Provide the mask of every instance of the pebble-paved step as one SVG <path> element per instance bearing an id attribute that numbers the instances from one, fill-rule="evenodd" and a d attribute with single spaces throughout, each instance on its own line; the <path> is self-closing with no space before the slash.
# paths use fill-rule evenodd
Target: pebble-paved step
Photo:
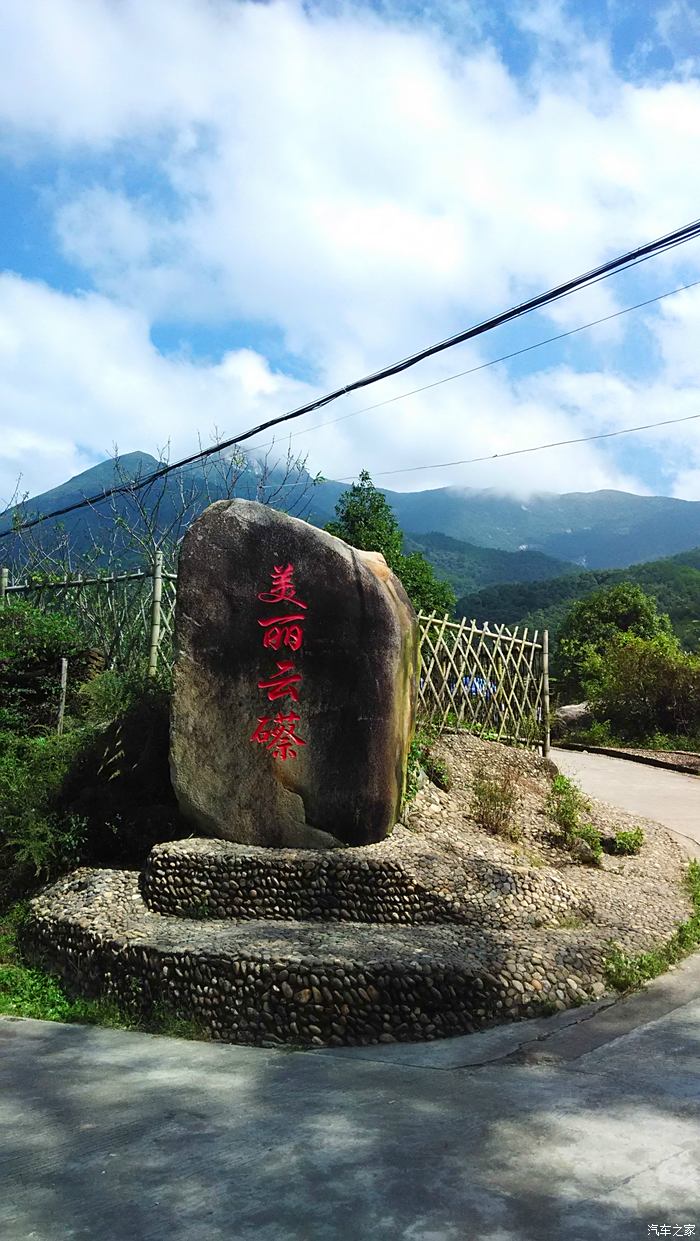
<path id="1" fill-rule="evenodd" d="M 466 1032 L 497 1021 L 529 1016 L 601 993 L 602 952 L 582 944 L 576 934 L 529 930 L 514 942 L 511 934 L 450 924 L 416 926 L 353 924 L 202 921 L 164 916 L 148 910 L 140 894 L 138 873 L 82 870 L 35 898 L 24 941 L 27 952 L 60 972 L 86 994 L 108 993 L 132 1004 L 136 995 L 146 1008 L 163 1003 L 180 1016 L 195 1018 L 213 1037 L 235 1042 L 332 1045 L 429 1038 Z"/>
<path id="2" fill-rule="evenodd" d="M 440 891 L 397 860 L 358 854 L 358 850 L 335 850 L 328 852 L 265 849 L 197 838 L 157 845 L 149 855 L 142 882 L 143 898 L 151 910 L 168 915 L 206 919 L 227 918 L 278 921 L 353 922 L 421 925 L 439 923 L 498 926 L 513 925 L 555 925 L 561 916 L 576 913 L 585 918 L 592 914 L 591 904 L 569 888 L 553 870 L 499 866 L 479 857 L 454 877 L 451 892 Z"/>

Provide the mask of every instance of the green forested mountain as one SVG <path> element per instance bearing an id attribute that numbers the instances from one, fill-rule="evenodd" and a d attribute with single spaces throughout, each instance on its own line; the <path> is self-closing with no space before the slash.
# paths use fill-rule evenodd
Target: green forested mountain
<path id="1" fill-rule="evenodd" d="M 539 581 L 524 581 L 490 587 L 464 595 L 458 600 L 457 613 L 484 622 L 527 625 L 538 628 L 548 628 L 555 634 L 572 602 L 600 588 L 626 581 L 635 583 L 657 599 L 660 609 L 670 615 L 674 628 L 684 645 L 690 650 L 700 650 L 700 547 L 672 557 L 640 564 L 621 570 L 586 571 Z"/>
<path id="2" fill-rule="evenodd" d="M 498 592 L 493 600 L 498 611 L 539 612 L 546 606 L 540 591 L 518 597 L 521 584 L 536 580 L 561 581 L 567 565 L 579 567 L 580 589 L 595 588 L 601 571 L 652 561 L 700 547 L 700 502 L 614 491 L 533 496 L 527 502 L 489 490 L 479 491 L 453 486 L 426 491 L 385 491 L 386 498 L 407 536 L 407 550 L 421 550 L 458 592 L 466 595 L 495 583 L 517 582 L 518 607 Z M 272 505 L 302 516 L 322 527 L 333 518 L 336 501 L 346 488 L 327 479 L 315 486 L 307 473 L 292 470 L 293 486 L 284 463 L 262 462 L 252 452 L 241 466 L 234 493 L 249 499 L 261 493 Z M 192 463 L 139 495 L 146 505 L 159 506 L 155 524 L 159 530 L 181 529 L 212 501 L 231 494 L 231 474 L 226 480 L 227 458 Z M 135 452 L 99 464 L 21 506 L 20 517 L 46 513 L 133 477 L 149 473 L 160 464 L 146 453 Z M 135 501 L 119 498 L 63 516 L 60 523 L 77 554 L 105 542 L 118 518 L 124 531 L 134 524 Z M 546 594 L 548 608 L 567 597 L 570 583 Z M 55 521 L 36 528 L 49 545 L 57 536 Z M 7 563 L 14 561 L 14 539 L 5 539 L 0 550 Z M 11 526 L 12 514 L 0 515 L 0 532 Z M 128 556 L 128 538 L 124 535 L 123 556 Z M 469 602 L 470 609 L 482 606 L 482 601 Z M 264 471 L 264 490 L 257 491 Z"/>
<path id="3" fill-rule="evenodd" d="M 430 491 L 386 494 L 403 530 L 421 534 L 435 530 L 482 547 L 534 551 L 575 563 L 584 569 L 616 568 L 664 557 L 700 546 L 700 501 L 688 501 L 656 496 L 641 496 L 609 490 L 566 494 L 541 494 L 524 501 L 489 490 L 479 491 L 454 487 Z"/>
<path id="4" fill-rule="evenodd" d="M 587 570 L 617 568 L 670 556 L 700 546 L 700 502 L 611 491 L 537 495 L 525 501 L 488 490 L 449 487 L 419 492 L 384 492 L 402 528 L 423 546 L 427 539 L 432 542 L 431 560 L 464 591 L 517 576 L 517 580 L 554 577 L 560 570 L 543 559 L 538 567 L 538 556 L 571 563 Z M 290 486 L 283 467 L 273 466 L 263 495 L 275 506 L 298 512 L 301 503 L 305 517 L 321 527 L 333 518 L 335 504 L 345 486 L 329 480 L 312 487 L 308 475 L 300 474 L 298 485 Z M 218 486 L 216 459 L 206 469 L 200 462 L 170 475 L 150 493 L 160 497 L 160 525 L 167 525 L 181 508 L 184 494 L 192 516 L 210 501 L 230 492 Z M 22 511 L 28 515 L 45 512 L 110 486 L 115 479 L 115 463 L 108 459 L 54 489 L 28 501 Z M 71 533 L 77 548 L 104 539 L 105 517 L 120 516 L 128 523 L 132 510 L 119 500 L 114 505 L 85 509 L 62 520 L 65 529 Z M 159 464 L 147 454 L 135 451 L 120 458 L 119 478 L 147 473 Z M 484 551 L 524 553 L 521 562 L 490 559 L 435 542 L 435 532 Z M 251 453 L 236 487 L 236 495 L 254 497 L 263 465 Z M 0 517 L 0 532 L 12 523 L 11 513 Z M 51 525 L 42 528 L 50 538 Z"/>
<path id="5" fill-rule="evenodd" d="M 408 534 L 403 537 L 406 552 L 419 551 L 429 560 L 439 575 L 450 582 L 458 596 L 501 582 L 524 582 L 565 575 L 571 573 L 571 564 L 534 551 L 506 551 L 495 548 L 486 548 L 436 532 L 425 534 Z"/>

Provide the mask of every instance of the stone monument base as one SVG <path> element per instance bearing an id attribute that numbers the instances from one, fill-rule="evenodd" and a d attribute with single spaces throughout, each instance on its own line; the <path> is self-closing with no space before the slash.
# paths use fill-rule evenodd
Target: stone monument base
<path id="1" fill-rule="evenodd" d="M 513 872 L 508 884 L 532 895 L 513 903 L 504 896 L 504 870 L 477 859 L 461 899 L 433 891 L 395 861 L 348 849 L 330 853 L 245 847 L 209 840 L 190 839 L 155 847 L 143 872 L 82 869 L 34 898 L 24 940 L 25 952 L 87 996 L 111 997 L 146 1014 L 156 1007 L 193 1021 L 214 1039 L 258 1045 L 333 1046 L 428 1039 L 466 1033 L 496 1022 L 534 1016 L 586 999 L 603 979 L 602 953 L 582 960 L 576 939 L 556 930 L 558 921 L 577 905 L 564 886 L 558 885 L 555 911 L 551 890 L 536 885 L 537 872 Z"/>

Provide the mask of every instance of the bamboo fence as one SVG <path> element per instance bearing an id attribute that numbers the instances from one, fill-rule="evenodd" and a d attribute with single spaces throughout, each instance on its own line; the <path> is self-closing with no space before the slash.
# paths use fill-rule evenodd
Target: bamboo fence
<path id="1" fill-rule="evenodd" d="M 549 725 L 548 634 L 507 629 L 502 625 L 491 627 L 467 620 L 455 621 L 444 615 L 419 613 L 421 640 L 421 665 L 418 698 L 420 714 L 442 727 L 466 728 L 492 739 L 549 750 Z"/>
<path id="2" fill-rule="evenodd" d="M 419 613 L 421 664 L 418 694 L 419 715 L 441 728 L 465 728 L 489 738 L 549 751 L 549 705 L 548 634 L 516 630 L 431 614 Z M 30 582 L 10 583 L 7 569 L 0 569 L 0 605 L 22 596 L 38 606 L 71 614 L 89 646 L 98 650 L 106 668 L 125 669 L 145 659 L 149 676 L 155 676 L 159 667 L 172 668 L 177 574 L 163 570 L 162 555 L 158 552 L 150 569 L 89 578 L 77 577 L 42 583 Z"/>

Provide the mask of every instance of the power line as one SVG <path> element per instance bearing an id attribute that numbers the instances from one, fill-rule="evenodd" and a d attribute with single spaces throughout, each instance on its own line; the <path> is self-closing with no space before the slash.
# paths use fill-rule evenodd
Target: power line
<path id="1" fill-rule="evenodd" d="M 460 465 L 482 463 L 493 460 L 536 452 L 559 447 L 572 445 L 610 438 L 669 425 L 678 424 L 700 419 L 700 412 L 698 414 L 665 420 L 617 430 L 516 449 L 473 458 L 374 472 L 373 478 L 427 470 L 447 468 Z M 353 482 L 357 476 L 348 476 L 336 481 L 342 482 Z"/>
<path id="2" fill-rule="evenodd" d="M 0 540 L 49 520 L 99 503 L 112 496 L 131 493 L 153 483 L 172 472 L 241 443 L 275 426 L 314 411 L 348 394 L 400 373 L 441 352 L 479 336 L 535 310 L 555 302 L 575 291 L 589 286 L 700 236 L 700 220 L 696 220 L 663 236 L 625 253 L 520 304 L 364 377 L 235 436 L 162 467 L 139 479 L 105 489 L 100 493 L 18 524 L 0 534 Z"/>
<path id="3" fill-rule="evenodd" d="M 635 310 L 651 305 L 674 295 L 700 286 L 700 280 L 696 280 L 637 303 L 569 330 L 533 343 L 529 345 L 416 388 L 346 414 L 334 419 L 330 419 L 299 431 L 290 433 L 289 439 L 299 437 L 402 400 L 409 398 L 462 377 L 466 377 L 501 363 L 526 354 L 549 344 L 557 342 L 630 313 Z M 259 449 L 272 446 L 276 442 L 274 439 L 253 447 Z M 286 484 L 293 487 L 298 484 Z"/>

